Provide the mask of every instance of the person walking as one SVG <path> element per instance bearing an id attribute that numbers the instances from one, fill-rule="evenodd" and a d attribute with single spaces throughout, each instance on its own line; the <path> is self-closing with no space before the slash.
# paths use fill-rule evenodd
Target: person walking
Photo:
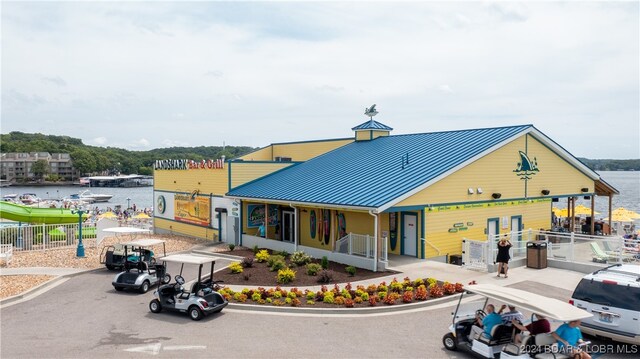
<path id="1" fill-rule="evenodd" d="M 496 260 L 498 264 L 498 272 L 497 277 L 500 277 L 503 273 L 505 278 L 508 278 L 507 271 L 508 273 L 508 264 L 510 257 L 509 250 L 512 246 L 511 242 L 508 240 L 507 233 L 505 236 L 501 238 L 498 244 L 498 252 Z"/>

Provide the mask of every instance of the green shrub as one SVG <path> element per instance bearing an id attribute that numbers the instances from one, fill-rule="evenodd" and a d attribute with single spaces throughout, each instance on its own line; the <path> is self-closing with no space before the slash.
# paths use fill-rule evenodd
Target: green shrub
<path id="1" fill-rule="evenodd" d="M 267 261 L 270 257 L 269 252 L 266 250 L 261 250 L 256 254 L 255 258 L 257 262 L 263 262 Z"/>
<path id="2" fill-rule="evenodd" d="M 320 264 L 314 263 L 310 263 L 306 265 L 307 274 L 311 276 L 316 276 L 318 273 L 322 268 Z"/>
<path id="3" fill-rule="evenodd" d="M 308 291 L 306 294 L 306 298 L 307 300 L 311 300 L 315 299 L 316 295 L 313 291 Z"/>
<path id="4" fill-rule="evenodd" d="M 346 268 L 345 266 L 345 271 L 351 276 L 355 276 L 356 272 L 356 267 L 352 266 L 347 266 Z"/>
<path id="5" fill-rule="evenodd" d="M 295 251 L 291 256 L 290 260 L 297 265 L 301 266 L 306 264 L 310 262 L 312 258 L 312 257 L 302 251 Z"/>
<path id="6" fill-rule="evenodd" d="M 280 261 L 284 262 L 285 259 L 281 255 L 277 254 L 279 255 L 272 255 L 268 258 L 267 263 L 267 264 L 270 268 L 276 261 Z"/>
<path id="7" fill-rule="evenodd" d="M 230 271 L 235 274 L 244 272 L 243 271 L 243 268 L 240 262 L 233 262 L 229 267 Z"/>
<path id="8" fill-rule="evenodd" d="M 289 256 L 289 253 L 285 250 L 281 250 L 283 251 L 278 252 L 278 255 L 283 256 L 281 257 L 285 258 Z"/>
<path id="9" fill-rule="evenodd" d="M 335 296 L 334 296 L 333 292 L 326 292 L 324 295 L 323 302 L 329 304 L 333 304 L 335 300 Z"/>
<path id="10" fill-rule="evenodd" d="M 233 251 L 235 248 L 235 244 L 229 244 L 228 247 L 229 247 L 229 251 Z"/>
<path id="11" fill-rule="evenodd" d="M 370 298 L 368 293 L 366 292 L 365 292 L 361 294 L 360 297 L 363 301 L 368 301 L 369 299 Z"/>
<path id="12" fill-rule="evenodd" d="M 256 245 L 254 245 L 253 250 L 254 255 L 256 255 L 259 251 L 259 247 Z"/>
<path id="13" fill-rule="evenodd" d="M 277 277 L 277 282 L 281 284 L 285 284 L 289 283 L 295 279 L 296 272 L 289 268 L 285 268 L 278 271 Z"/>
<path id="14" fill-rule="evenodd" d="M 328 269 L 328 260 L 327 256 L 323 256 L 321 261 L 321 265 L 324 270 Z"/>
<path id="15" fill-rule="evenodd" d="M 272 265 L 269 270 L 272 272 L 280 270 L 286 267 L 286 263 L 283 261 L 275 261 Z"/>
<path id="16" fill-rule="evenodd" d="M 262 297 L 261 293 L 256 291 L 256 292 L 253 293 L 251 297 L 252 301 L 257 302 L 259 302 L 262 298 Z"/>

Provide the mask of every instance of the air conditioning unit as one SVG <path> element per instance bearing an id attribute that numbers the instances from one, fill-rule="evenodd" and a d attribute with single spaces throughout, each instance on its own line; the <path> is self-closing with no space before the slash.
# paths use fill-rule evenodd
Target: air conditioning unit
<path id="1" fill-rule="evenodd" d="M 291 162 L 292 160 L 292 158 L 290 157 L 286 157 L 276 156 L 275 159 L 276 162 Z"/>

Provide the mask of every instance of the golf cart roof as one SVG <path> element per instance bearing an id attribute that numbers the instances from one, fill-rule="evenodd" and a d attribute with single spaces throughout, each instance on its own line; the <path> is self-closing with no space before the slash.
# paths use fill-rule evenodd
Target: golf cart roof
<path id="1" fill-rule="evenodd" d="M 553 298 L 549 298 L 538 294 L 512 288 L 498 286 L 490 284 L 477 284 L 464 287 L 469 292 L 474 293 L 510 305 L 514 306 L 518 309 L 524 309 L 544 316 L 548 318 L 563 321 L 568 321 L 587 318 L 592 316 L 592 314 L 584 310 L 577 308 L 570 304 Z"/>
<path id="2" fill-rule="evenodd" d="M 114 227 L 110 228 L 107 228 L 103 230 L 103 232 L 112 233 L 128 234 L 137 233 L 150 233 L 151 231 L 147 229 L 138 228 L 132 227 Z"/>
<path id="3" fill-rule="evenodd" d="M 215 262 L 215 258 L 210 256 L 200 256 L 189 254 L 176 254 L 172 255 L 166 256 L 159 259 L 160 260 L 168 262 L 180 263 L 195 264 L 203 264 L 208 263 Z"/>
<path id="4" fill-rule="evenodd" d="M 125 243 L 124 244 L 124 245 L 131 246 L 144 247 L 148 247 L 164 243 L 166 242 L 164 240 L 147 238 L 149 239 L 140 239 L 133 241 Z"/>

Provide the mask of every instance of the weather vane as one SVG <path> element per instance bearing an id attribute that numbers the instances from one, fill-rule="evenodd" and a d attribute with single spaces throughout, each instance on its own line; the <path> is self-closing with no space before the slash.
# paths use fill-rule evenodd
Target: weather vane
<path id="1" fill-rule="evenodd" d="M 367 108 L 365 108 L 365 110 L 364 114 L 370 118 L 372 121 L 372 117 L 378 114 L 378 111 L 375 109 L 376 105 L 377 104 L 373 104 L 371 107 Z"/>

